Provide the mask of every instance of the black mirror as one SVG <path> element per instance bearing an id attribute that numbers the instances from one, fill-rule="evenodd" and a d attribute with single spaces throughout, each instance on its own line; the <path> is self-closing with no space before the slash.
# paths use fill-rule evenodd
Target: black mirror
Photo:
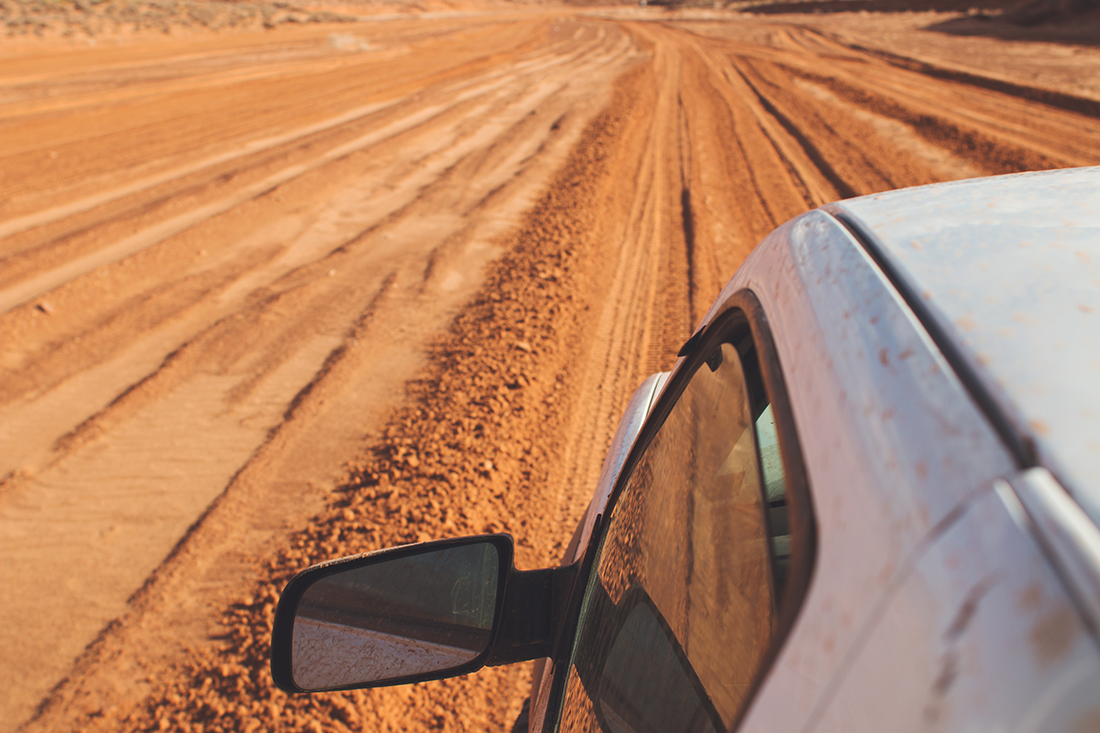
<path id="1" fill-rule="evenodd" d="M 309 568 L 291 580 L 278 603 L 272 640 L 272 674 L 283 690 L 301 692 L 381 686 L 468 673 L 480 668 L 487 659 L 500 616 L 506 580 L 512 563 L 512 542 L 509 536 L 493 535 L 417 544 L 343 559 Z"/>

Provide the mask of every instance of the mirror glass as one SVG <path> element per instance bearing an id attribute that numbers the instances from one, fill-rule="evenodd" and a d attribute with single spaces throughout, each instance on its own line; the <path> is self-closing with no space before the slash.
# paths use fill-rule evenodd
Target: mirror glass
<path id="1" fill-rule="evenodd" d="M 295 684 L 306 690 L 321 690 L 352 685 L 362 685 L 455 668 L 475 659 L 488 648 L 496 607 L 500 561 L 498 550 L 492 543 L 483 542 L 399 557 L 330 574 L 307 588 L 297 607 L 293 630 L 291 667 Z"/>

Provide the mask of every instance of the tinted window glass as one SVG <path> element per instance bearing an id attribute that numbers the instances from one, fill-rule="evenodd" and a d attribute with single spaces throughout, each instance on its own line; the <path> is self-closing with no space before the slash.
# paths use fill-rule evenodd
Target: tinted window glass
<path id="1" fill-rule="evenodd" d="M 772 412 L 764 399 L 751 339 L 717 345 L 693 376 L 636 467 L 614 507 L 586 595 L 564 699 L 562 730 L 603 730 L 618 733 L 653 731 L 701 733 L 728 730 L 739 716 L 775 634 L 790 542 L 786 518 L 786 489 Z"/>

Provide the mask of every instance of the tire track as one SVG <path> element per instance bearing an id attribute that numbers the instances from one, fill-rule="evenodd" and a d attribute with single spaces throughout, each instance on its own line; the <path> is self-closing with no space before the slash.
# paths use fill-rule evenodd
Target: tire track
<path id="1" fill-rule="evenodd" d="M 64 265 L 14 284 L 8 282 L 0 294 L 0 312 L 16 307 L 43 295 L 53 289 L 105 264 L 117 261 L 156 244 L 201 222 L 206 221 L 267 193 L 292 180 L 355 152 L 365 151 L 391 142 L 401 134 L 427 126 L 445 115 L 476 115 L 479 109 L 463 110 L 463 105 L 481 101 L 524 78 L 549 73 L 557 66 L 576 60 L 567 57 L 563 60 L 545 59 L 539 64 L 518 64 L 516 77 L 499 78 L 464 89 L 447 102 L 421 107 L 409 115 L 331 148 L 303 162 L 283 167 L 278 171 L 235 190 L 229 195 L 157 223 L 144 230 L 117 241 L 108 247 L 100 247 L 82 257 L 67 259 Z M 41 263 L 31 260 L 21 268 L 5 268 L 18 277 L 19 271 L 30 272 L 41 269 Z M 296 137 L 282 143 L 280 147 L 305 147 L 309 142 Z M 242 172 L 238 163 L 233 176 L 248 172 L 249 166 L 245 165 Z M 173 198 L 171 191 L 162 195 L 162 200 Z"/>
<path id="2" fill-rule="evenodd" d="M 59 109 L 49 116 L 10 108 L 4 130 L 12 152 L 20 150 L 20 140 L 27 141 L 27 150 L 4 159 L 12 183 L 0 187 L 0 199 L 10 196 L 7 208 L 40 207 L 41 191 L 49 191 L 45 200 L 81 198 L 80 189 L 102 190 L 104 180 L 126 179 L 144 170 L 177 165 L 197 154 L 205 157 L 209 146 L 232 144 L 295 126 L 293 120 L 316 122 L 363 106 L 364 102 L 407 98 L 418 91 L 468 79 L 495 66 L 493 52 L 521 61 L 540 46 L 538 31 L 528 24 L 506 32 L 499 22 L 475 27 L 465 39 L 437 23 L 432 34 L 384 24 L 375 30 L 371 41 L 382 41 L 376 51 L 351 55 L 330 48 L 323 33 L 303 30 L 284 45 L 273 44 L 275 55 L 293 55 L 295 44 L 325 49 L 323 65 L 301 69 L 287 63 L 277 77 L 268 74 L 262 58 L 251 58 L 247 37 L 234 54 L 234 62 L 262 69 L 261 78 L 244 77 L 233 82 L 209 85 L 198 83 L 184 94 L 163 88 L 156 78 L 146 80 L 134 72 L 134 87 L 149 97 L 137 103 L 97 104 L 90 109 L 74 108 L 84 123 L 78 131 L 68 125 L 69 110 Z M 401 62 L 426 45 L 442 52 L 438 57 L 419 58 L 417 63 Z M 37 194 L 31 202 L 18 195 L 20 181 Z M 220 125 L 207 125 L 210 110 L 221 116 Z M 52 149 L 60 155 L 52 161 L 41 154 Z M 109 160 L 99 153 L 112 150 Z"/>
<path id="3" fill-rule="evenodd" d="M 377 136 L 381 127 L 379 118 L 385 119 L 387 111 L 397 107 L 398 119 L 389 120 L 390 126 L 397 125 L 398 130 L 427 123 L 415 115 L 426 113 L 424 105 L 401 97 L 355 109 L 286 134 L 245 142 L 238 147 L 198 162 L 129 183 L 121 187 L 0 224 L 0 236 L 9 236 L 33 224 L 40 225 L 136 192 L 143 194 L 130 208 L 150 205 L 149 198 L 154 195 L 158 203 L 168 200 L 178 201 L 187 188 L 230 176 L 238 180 L 252 169 L 263 166 L 272 160 L 279 160 L 299 149 L 327 146 L 331 148 L 341 142 L 347 143 L 349 134 L 367 129 Z M 523 73 L 537 75 L 564 63 L 576 63 L 583 55 L 593 53 L 593 47 L 570 51 L 572 56 L 558 57 L 554 47 L 533 58 L 517 60 L 514 75 L 502 74 L 499 69 L 484 69 L 484 60 L 458 65 L 447 76 L 463 74 L 471 76 L 456 83 L 425 81 L 425 92 L 436 91 L 438 96 L 454 105 L 500 88 L 501 83 L 514 82 L 514 76 Z M 163 188 L 159 185 L 178 180 L 176 187 Z M 385 136 L 380 140 L 361 141 L 368 145 L 386 141 Z M 196 182 L 189 174 L 205 172 Z M 50 233 L 49 240 L 57 240 L 57 233 Z M 445 111 L 448 105 L 437 105 L 440 111 Z M 406 117 L 403 125 L 400 118 L 402 114 Z"/>
<path id="4" fill-rule="evenodd" d="M 198 688 L 188 681 L 150 694 L 139 706 L 103 716 L 81 716 L 77 722 L 91 730 L 119 727 L 135 729 L 202 724 L 212 729 L 247 730 L 252 723 L 297 727 L 319 718 L 336 730 L 366 726 L 385 730 L 399 709 L 407 724 L 473 731 L 504 727 L 520 708 L 500 702 L 519 697 L 525 684 L 523 669 L 488 670 L 475 678 L 401 689 L 295 699 L 272 690 L 264 670 L 265 632 L 278 582 L 269 580 L 323 554 L 426 537 L 420 526 L 435 522 L 452 532 L 509 529 L 524 536 L 519 547 L 521 565 L 545 565 L 559 526 L 548 515 L 541 519 L 537 508 L 549 502 L 551 443 L 499 440 L 538 411 L 543 428 L 566 422 L 574 404 L 553 372 L 570 373 L 573 350 L 587 329 L 586 298 L 565 299 L 562 294 L 600 287 L 598 218 L 587 202 L 612 180 L 609 147 L 624 117 L 605 113 L 594 122 L 551 190 L 536 205 L 503 260 L 489 271 L 486 286 L 433 349 L 433 363 L 412 385 L 413 404 L 394 413 L 384 431 L 385 445 L 353 467 L 354 483 L 343 488 L 310 527 L 272 548 L 258 585 L 247 598 L 230 597 L 224 636 L 235 656 L 211 656 L 202 648 L 194 649 L 186 664 L 190 679 L 212 679 Z M 171 599 L 194 586 L 172 571 L 202 538 L 218 532 L 248 488 L 238 480 L 134 602 L 139 607 L 153 607 L 161 614 L 174 607 Z M 49 727 L 69 699 L 78 699 L 95 679 L 61 687 L 27 730 Z M 115 631 L 92 646 L 78 669 L 96 669 L 128 640 Z M 509 480 L 522 480 L 531 491 L 512 495 L 504 490 Z M 304 398 L 317 403 L 311 391 Z"/>
<path id="5" fill-rule="evenodd" d="M 472 144 L 476 145 L 479 142 L 472 137 L 476 134 L 494 136 L 493 127 L 483 129 L 479 127 L 471 131 L 464 142 L 456 139 L 443 142 L 415 162 L 414 169 L 438 169 L 442 171 L 430 184 L 419 180 L 408 180 L 409 172 L 399 170 L 381 185 L 390 188 L 402 186 L 410 190 L 410 195 L 423 197 L 430 194 L 432 190 L 445 190 L 449 187 L 453 188 L 454 167 L 460 164 L 467 148 Z M 536 107 L 555 95 L 560 95 L 564 88 L 559 86 L 512 103 L 515 110 L 484 108 L 485 100 L 480 98 L 465 100 L 471 104 L 479 103 L 483 105 L 481 109 L 474 107 L 458 107 L 448 110 L 451 122 L 469 117 L 485 116 L 495 119 L 517 118 L 522 121 L 531 119 L 527 114 L 528 109 Z M 389 226 L 415 215 L 408 210 L 409 201 L 400 202 L 401 209 L 382 212 L 383 221 L 389 221 Z M 512 131 L 500 133 L 503 137 L 496 139 L 490 148 L 508 149 L 509 145 L 508 134 L 516 134 Z M 402 134 L 422 135 L 419 125 L 401 130 Z M 365 231 L 377 233 L 379 222 L 369 222 Z M 45 350 L 49 358 L 57 351 L 52 345 L 47 344 Z M 449 207 L 453 206 L 453 201 L 435 201 L 435 205 Z M 70 370 L 81 366 L 66 358 L 65 362 Z M 40 383 L 42 371 L 40 364 L 32 371 L 39 375 L 35 380 Z M 394 135 L 379 135 L 387 141 L 394 141 Z M 122 309 L 131 309 L 134 304 L 130 302 L 122 304 Z M 465 209 L 458 211 L 458 215 L 466 215 L 470 212 Z M 502 170 L 510 170 L 506 160 L 502 166 Z M 396 143 L 408 145 L 408 142 L 397 138 Z M 521 155 L 525 160 L 531 151 L 527 150 Z M 357 152 L 369 154 L 370 150 L 357 150 Z M 440 116 L 432 116 L 431 120 L 440 120 Z M 502 179 L 496 185 L 501 185 L 508 179 Z M 271 195 L 270 190 L 261 195 Z M 24 372 L 29 371 L 25 367 L 30 365 L 25 363 Z M 325 255 L 327 249 L 318 254 Z M 468 170 L 467 174 L 477 172 Z M 460 187 L 455 190 L 467 190 Z M 517 165 L 523 162 L 516 160 Z M 67 373 L 58 378 L 64 378 Z M 250 201 L 258 197 L 251 197 Z M 147 297 L 144 293 L 140 297 Z"/>
<path id="6" fill-rule="evenodd" d="M 597 98 L 632 51 L 622 34 L 588 34 L 577 43 L 553 38 L 549 21 L 534 20 L 519 35 L 527 39 L 548 34 L 544 47 L 515 56 L 513 33 L 497 54 L 389 108 L 193 173 L 183 183 L 201 186 L 210 174 L 223 185 L 211 201 L 174 201 L 182 210 L 144 212 L 152 230 L 112 239 L 136 221 L 124 211 L 149 192 L 115 199 L 123 214 L 88 230 L 91 263 L 71 260 L 43 309 L 42 282 L 34 300 L 0 315 L 5 370 L 13 370 L 0 411 L 6 478 L 0 487 L 0 546 L 7 588 L 21 584 L 16 575 L 53 574 L 40 565 L 80 544 L 80 561 L 67 564 L 71 598 L 99 597 L 75 613 L 63 598 L 21 598 L 7 610 L 47 623 L 52 614 L 66 613 L 68 628 L 52 638 L 31 634 L 0 637 L 6 659 L 39 659 L 38 673 L 5 683 L 25 710 L 37 684 L 40 695 L 105 623 L 127 612 L 127 598 L 200 514 L 199 524 L 218 524 L 203 512 L 223 489 L 255 499 L 277 482 L 282 496 L 236 515 L 245 536 L 264 541 L 332 486 L 341 464 L 355 456 L 367 421 L 376 420 L 420 362 L 419 350 L 478 283 L 482 266 L 500 253 L 498 242 L 558 166 L 595 110 L 584 112 L 577 103 Z M 218 542 L 206 535 L 203 553 L 226 554 L 237 573 L 239 540 L 229 531 Z M 371 302 L 378 304 L 364 334 L 348 328 L 347 321 Z M 210 581 L 211 593 L 225 593 L 237 576 Z M 179 472 L 203 454 L 202 442 L 212 443 L 201 469 Z M 0 297 L 26 301 L 24 292 L 9 284 Z M 152 193 L 164 199 L 179 181 L 169 181 Z M 148 466 L 154 476 L 130 475 L 129 466 Z M 243 164 L 239 180 L 217 178 Z M 41 532 L 43 522 L 67 531 Z M 110 484 L 109 499 L 94 487 Z"/>
<path id="7" fill-rule="evenodd" d="M 791 33 L 793 41 L 815 52 L 820 48 L 842 49 L 871 56 L 884 61 L 895 67 L 918 72 L 926 76 L 963 83 L 1063 110 L 1093 117 L 1100 117 L 1100 101 L 1077 95 L 982 75 L 937 64 L 844 40 L 818 30 L 802 26 L 799 34 Z"/>
<path id="8" fill-rule="evenodd" d="M 1095 163 L 1096 159 L 1078 152 L 1071 157 L 1053 157 L 1024 145 L 1014 144 L 973 125 L 964 125 L 947 117 L 930 115 L 916 106 L 899 103 L 897 96 L 886 96 L 871 87 L 859 87 L 835 76 L 826 76 L 799 69 L 794 71 L 799 77 L 820 84 L 847 101 L 880 115 L 897 120 L 907 125 L 928 142 L 941 146 L 958 156 L 983 162 L 987 174 L 1007 173 L 1047 169 L 1069 165 Z"/>
<path id="9" fill-rule="evenodd" d="M 817 64 L 809 64 L 803 56 L 769 50 L 754 53 L 754 57 L 784 66 L 791 72 L 835 85 L 838 94 L 846 93 L 857 104 L 907 123 L 930 140 L 951 146 L 955 152 L 980 160 L 994 160 L 994 173 L 1096 163 L 1096 122 L 1091 116 L 1058 110 L 1022 97 L 929 76 L 919 72 L 899 69 L 880 60 L 874 54 L 859 52 L 838 43 L 832 46 L 836 51 Z M 792 32 L 791 38 L 803 38 L 805 34 Z"/>

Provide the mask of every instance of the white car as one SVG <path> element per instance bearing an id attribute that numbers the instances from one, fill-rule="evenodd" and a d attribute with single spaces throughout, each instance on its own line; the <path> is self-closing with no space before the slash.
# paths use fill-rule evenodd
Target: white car
<path id="1" fill-rule="evenodd" d="M 532 731 L 684 732 L 727 731 L 1100 731 L 1100 185 L 1100 167 L 962 181 L 850 199 L 798 216 L 768 236 L 735 274 L 667 374 L 654 375 L 639 389 L 624 416 L 591 503 L 559 568 L 522 572 L 513 568 L 511 536 L 495 535 L 428 542 L 334 561 L 304 571 L 289 583 L 279 604 L 272 641 L 272 672 L 279 687 L 296 692 L 390 685 L 463 674 L 484 666 L 538 659 L 527 727 Z"/>

